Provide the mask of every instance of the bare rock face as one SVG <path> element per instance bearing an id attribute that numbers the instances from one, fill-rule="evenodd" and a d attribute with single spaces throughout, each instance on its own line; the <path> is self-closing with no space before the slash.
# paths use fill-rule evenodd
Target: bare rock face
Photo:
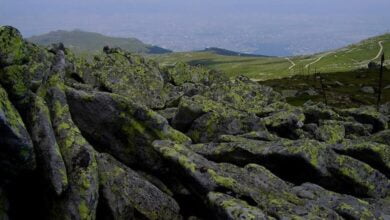
<path id="1" fill-rule="evenodd" d="M 231 81 L 221 73 L 181 63 L 161 70 L 155 62 L 116 48 L 105 48 L 104 53 L 90 60 L 77 57 L 60 44 L 44 48 L 25 42 L 16 28 L 0 26 L 0 219 L 233 219 L 390 219 L 390 148 L 389 115 L 385 105 L 378 111 L 371 106 L 349 109 L 332 108 L 320 103 L 308 103 L 300 107 L 288 105 L 282 96 L 271 89 L 240 76 Z"/>

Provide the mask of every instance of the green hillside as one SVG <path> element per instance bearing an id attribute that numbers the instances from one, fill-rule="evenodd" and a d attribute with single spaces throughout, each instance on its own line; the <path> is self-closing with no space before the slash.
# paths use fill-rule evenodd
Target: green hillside
<path id="1" fill-rule="evenodd" d="M 246 53 L 242 53 L 225 49 L 216 47 L 210 47 L 203 50 L 197 51 L 198 52 L 208 52 L 213 53 L 217 55 L 232 56 L 249 57 L 268 57 L 270 56 L 259 55 Z"/>
<path id="2" fill-rule="evenodd" d="M 172 51 L 159 47 L 146 44 L 139 40 L 135 38 L 127 38 L 111 37 L 100 34 L 99 33 L 87 32 L 79 30 L 67 31 L 60 30 L 58 31 L 53 31 L 46 34 L 31 37 L 26 40 L 41 45 L 50 45 L 54 43 L 62 42 L 67 47 L 71 49 L 78 54 L 83 53 L 90 53 L 95 54 L 100 52 L 104 46 L 119 47 L 130 52 L 150 54 L 160 54 L 169 53 Z"/>
<path id="3" fill-rule="evenodd" d="M 260 80 L 279 78 L 299 74 L 305 74 L 312 73 L 316 70 L 319 72 L 340 72 L 349 71 L 365 67 L 371 60 L 379 61 L 378 55 L 381 49 L 380 44 L 382 45 L 385 54 L 390 54 L 390 34 L 386 34 L 377 37 L 371 38 L 355 44 L 339 49 L 311 55 L 288 57 L 260 57 L 228 56 L 219 54 L 214 51 L 182 52 L 156 56 L 155 59 L 163 65 L 171 65 L 178 61 L 182 61 L 194 65 L 201 65 L 226 72 L 230 76 L 234 76 L 243 74 L 253 79 Z M 386 65 L 390 65 L 390 61 L 386 61 Z"/>

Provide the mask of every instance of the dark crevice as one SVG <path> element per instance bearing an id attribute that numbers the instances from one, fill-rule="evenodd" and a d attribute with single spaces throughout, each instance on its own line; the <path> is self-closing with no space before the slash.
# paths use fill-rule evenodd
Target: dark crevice
<path id="1" fill-rule="evenodd" d="M 101 83 L 98 88 L 99 91 L 104 92 L 112 93 L 113 92 L 112 89 L 108 87 L 102 83 Z"/>
<path id="2" fill-rule="evenodd" d="M 76 73 L 72 73 L 70 76 L 70 77 L 79 83 L 85 84 L 85 82 L 83 78 L 81 77 Z"/>
<path id="3" fill-rule="evenodd" d="M 49 205 L 47 199 L 44 195 L 50 194 L 50 192 L 47 192 L 47 185 L 43 180 L 44 178 L 36 171 L 17 178 L 13 181 L 4 188 L 6 191 L 8 196 L 10 208 L 9 211 L 9 215 L 10 219 L 37 219 L 48 220 L 49 218 L 47 211 Z"/>
<path id="4" fill-rule="evenodd" d="M 258 203 L 256 201 L 250 197 L 245 195 L 240 195 L 242 196 L 238 196 L 238 198 L 246 202 L 250 205 L 256 207 L 257 207 Z"/>
<path id="5" fill-rule="evenodd" d="M 292 128 L 288 126 L 284 126 L 274 127 L 267 126 L 267 129 L 268 131 L 276 133 L 279 137 L 285 138 L 293 140 L 297 140 L 299 139 L 299 135 L 295 132 L 295 128 Z"/>
<path id="6" fill-rule="evenodd" d="M 323 179 L 322 184 L 323 187 L 328 189 L 332 191 L 338 192 L 338 193 L 351 195 L 355 197 L 362 198 L 366 198 L 371 197 L 367 195 L 369 190 L 367 187 L 360 184 L 355 181 L 351 178 L 342 174 L 339 170 L 331 168 L 327 168 L 332 175 L 332 177 L 328 177 Z"/>
<path id="7" fill-rule="evenodd" d="M 343 217 L 345 220 L 356 220 L 356 218 L 347 213 L 343 212 L 336 211 L 336 213 Z"/>
<path id="8" fill-rule="evenodd" d="M 114 219 L 113 213 L 112 212 L 109 207 L 108 203 L 106 199 L 102 194 L 103 193 L 99 192 L 99 198 L 97 207 L 96 212 L 96 220 L 109 220 Z M 99 191 L 101 191 L 100 189 Z"/>
<path id="9" fill-rule="evenodd" d="M 349 156 L 353 158 L 361 161 L 368 164 L 369 165 L 383 174 L 388 178 L 390 179 L 390 170 L 382 160 L 380 160 L 381 156 L 377 153 L 369 149 L 357 150 L 341 150 L 335 149 L 333 150 L 339 154 Z"/>
<path id="10" fill-rule="evenodd" d="M 285 181 L 298 185 L 308 182 L 317 184 L 329 190 L 343 194 L 347 194 L 361 198 L 366 198 L 367 196 L 368 189 L 360 184 L 355 182 L 354 180 L 346 177 L 335 170 L 331 170 L 332 176 L 323 176 L 309 163 L 304 159 L 298 156 L 288 156 L 275 154 L 264 156 L 258 155 L 254 155 L 244 150 L 240 150 L 233 152 L 217 156 L 204 155 L 208 159 L 220 163 L 231 163 L 241 167 L 243 167 L 249 164 L 254 163 L 263 166 L 269 170 L 275 175 Z"/>
<path id="11" fill-rule="evenodd" d="M 149 218 L 148 218 L 143 214 L 137 210 L 135 208 L 134 211 L 134 219 L 137 220 L 149 220 Z"/>
<path id="12" fill-rule="evenodd" d="M 177 172 L 172 172 L 177 170 L 176 166 L 166 161 L 167 172 L 159 172 L 161 173 L 152 172 L 151 174 L 156 177 L 164 183 L 169 189 L 173 193 L 173 197 L 180 207 L 180 214 L 186 219 L 191 216 L 195 216 L 205 220 L 212 220 L 216 219 L 214 212 L 209 208 L 205 202 L 205 197 L 210 189 L 205 189 L 201 184 L 197 184 L 197 181 L 195 181 L 184 171 L 180 170 Z M 185 188 L 188 192 L 183 194 L 180 189 L 178 189 L 178 184 Z"/>
<path id="13" fill-rule="evenodd" d="M 180 214 L 186 219 L 191 216 L 195 216 L 200 218 L 203 219 L 211 219 L 209 220 L 215 219 L 215 216 L 211 214 L 211 212 L 207 210 L 209 209 L 202 200 L 199 199 L 195 196 L 191 194 L 189 195 L 177 194 L 179 195 L 174 195 L 173 197 L 180 207 Z"/>
<path id="14" fill-rule="evenodd" d="M 241 167 L 243 167 L 248 164 L 253 163 L 261 165 L 265 167 L 269 170 L 274 174 L 280 178 L 296 185 L 300 185 L 306 182 L 317 182 L 321 179 L 321 175 L 319 173 L 312 165 L 302 158 L 298 156 L 288 156 L 277 154 L 273 154 L 265 156 L 258 155 L 254 155 L 244 150 L 239 150 L 231 153 L 224 154 L 217 157 L 213 156 L 206 156 L 207 158 L 216 162 L 222 162 L 231 163 Z"/>
<path id="15" fill-rule="evenodd" d="M 178 130 L 186 134 L 192 127 L 195 121 L 200 118 L 204 115 L 208 114 L 203 112 L 192 116 L 189 116 L 192 120 L 188 122 L 184 123 L 175 123 L 175 121 L 172 122 L 174 122 L 173 127 Z M 188 116 L 183 116 L 179 115 L 178 117 L 177 115 L 174 117 L 184 118 L 188 118 Z"/>

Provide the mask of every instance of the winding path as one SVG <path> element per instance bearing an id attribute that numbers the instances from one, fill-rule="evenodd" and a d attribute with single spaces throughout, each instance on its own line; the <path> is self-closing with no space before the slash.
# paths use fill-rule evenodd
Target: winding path
<path id="1" fill-rule="evenodd" d="M 305 64 L 305 68 L 307 68 L 312 65 L 318 62 L 323 58 L 328 55 L 332 53 L 335 53 L 333 52 L 329 52 L 324 54 L 314 61 L 313 62 L 306 65 Z"/>
<path id="2" fill-rule="evenodd" d="M 377 59 L 382 55 L 383 49 L 383 43 L 382 45 L 383 41 L 379 41 L 378 44 L 380 47 L 380 49 L 376 57 L 371 60 L 372 61 L 376 60 Z"/>
<path id="3" fill-rule="evenodd" d="M 289 58 L 287 56 L 285 59 L 289 61 L 292 65 L 288 68 L 290 70 L 297 65 Z"/>

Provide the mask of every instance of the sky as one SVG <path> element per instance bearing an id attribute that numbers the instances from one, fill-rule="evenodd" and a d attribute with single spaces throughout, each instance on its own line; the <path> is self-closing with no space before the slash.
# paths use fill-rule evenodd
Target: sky
<path id="1" fill-rule="evenodd" d="M 178 51 L 198 50 L 207 47 L 220 47 L 237 51 L 269 55 L 292 55 L 313 53 L 333 49 L 362 40 L 368 37 L 389 32 L 390 28 L 390 0 L 384 0 L 0 0 L 0 25 L 12 25 L 19 29 L 25 37 L 36 35 L 59 29 L 66 30 L 79 29 L 96 32 L 112 36 L 129 37 L 135 37 L 147 43 L 157 45 Z"/>

